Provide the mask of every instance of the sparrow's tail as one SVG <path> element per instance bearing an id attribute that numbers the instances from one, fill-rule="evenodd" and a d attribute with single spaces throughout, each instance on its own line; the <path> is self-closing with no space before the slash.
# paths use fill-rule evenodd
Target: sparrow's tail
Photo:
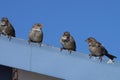
<path id="1" fill-rule="evenodd" d="M 114 58 L 118 58 L 116 56 L 109 54 L 105 54 L 109 59 L 113 60 Z"/>

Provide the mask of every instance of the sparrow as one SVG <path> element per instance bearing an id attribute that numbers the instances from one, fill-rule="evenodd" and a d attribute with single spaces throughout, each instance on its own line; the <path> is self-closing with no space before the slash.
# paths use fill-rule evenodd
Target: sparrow
<path id="1" fill-rule="evenodd" d="M 64 32 L 61 38 L 60 37 L 60 42 L 62 46 L 61 51 L 64 49 L 64 50 L 68 50 L 71 54 L 72 51 L 76 51 L 76 43 L 74 39 L 69 32 Z"/>
<path id="2" fill-rule="evenodd" d="M 43 40 L 43 33 L 42 29 L 43 25 L 39 23 L 35 24 L 34 24 L 29 34 L 29 38 L 28 42 L 31 43 L 29 42 L 39 43 L 41 47 L 41 45 Z"/>
<path id="3" fill-rule="evenodd" d="M 15 30 L 11 23 L 9 22 L 8 18 L 4 17 L 3 17 L 0 22 L 0 36 L 1 34 L 7 36 L 9 36 L 7 37 L 11 40 L 12 37 L 15 37 Z"/>
<path id="4" fill-rule="evenodd" d="M 100 61 L 102 61 L 102 57 L 105 55 L 106 56 L 113 62 L 115 61 L 112 59 L 116 58 L 117 58 L 117 57 L 111 54 L 109 54 L 105 47 L 99 42 L 94 38 L 92 37 L 90 37 L 86 39 L 87 44 L 88 43 L 90 54 L 89 53 L 90 59 L 93 55 L 95 57 L 99 57 Z"/>

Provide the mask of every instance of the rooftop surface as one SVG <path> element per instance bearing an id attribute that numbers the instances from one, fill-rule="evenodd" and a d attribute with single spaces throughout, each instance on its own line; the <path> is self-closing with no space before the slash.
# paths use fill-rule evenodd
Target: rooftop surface
<path id="1" fill-rule="evenodd" d="M 120 75 L 119 77 L 120 71 L 120 63 L 119 61 L 115 61 L 115 62 L 111 64 L 107 64 L 108 59 L 107 58 L 103 58 L 103 61 L 101 62 L 96 58 L 89 59 L 89 57 L 88 55 L 81 52 L 72 52 L 72 54 L 71 55 L 68 51 L 64 50 L 61 52 L 60 53 L 60 48 L 47 45 L 43 44 L 41 47 L 36 43 L 35 43 L 27 44 L 29 43 L 25 40 L 16 38 L 12 38 L 10 42 L 7 37 L 1 35 L 0 40 L 0 51 L 1 49 L 0 56 L 0 64 L 3 65 L 16 68 L 25 70 L 38 73 L 47 75 L 63 79 L 68 80 L 106 80 L 116 80 L 120 79 Z"/>

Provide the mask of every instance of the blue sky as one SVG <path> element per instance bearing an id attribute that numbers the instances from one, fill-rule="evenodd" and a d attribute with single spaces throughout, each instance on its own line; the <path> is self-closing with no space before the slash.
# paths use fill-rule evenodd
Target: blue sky
<path id="1" fill-rule="evenodd" d="M 109 52 L 110 53 L 115 55 L 118 56 L 118 60 L 120 60 L 120 48 L 119 44 L 120 38 L 119 36 L 120 32 L 120 4 L 119 6 L 120 2 L 119 0 L 19 0 L 21 1 L 15 0 L 4 0 L 0 1 L 0 18 L 5 17 L 7 17 L 10 21 L 14 27 L 16 31 L 16 34 L 17 38 L 21 38 L 27 40 L 28 40 L 28 35 L 31 28 L 35 23 L 39 23 L 43 24 L 44 39 L 43 42 L 45 44 L 49 44 L 53 46 L 61 47 L 59 40 L 64 31 L 69 31 L 73 37 L 74 37 L 77 44 L 77 51 L 82 52 L 86 54 L 90 53 L 89 52 L 87 44 L 85 41 L 85 39 L 92 36 L 93 37 L 94 37 L 104 45 Z"/>

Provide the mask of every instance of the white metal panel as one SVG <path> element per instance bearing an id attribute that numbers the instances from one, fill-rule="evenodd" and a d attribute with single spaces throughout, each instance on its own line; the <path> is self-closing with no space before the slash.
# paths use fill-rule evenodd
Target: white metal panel
<path id="1" fill-rule="evenodd" d="M 17 68 L 34 72 L 47 75 L 56 77 L 68 80 L 106 80 L 118 80 L 120 77 L 118 74 L 120 74 L 120 62 L 117 62 L 117 61 L 113 64 L 107 64 L 107 60 L 106 62 L 105 58 L 101 64 L 98 59 L 89 59 L 88 55 L 77 52 L 72 52 L 72 54 L 69 54 L 68 51 L 64 51 L 60 52 L 60 49 L 55 47 L 45 45 L 40 47 L 38 44 L 33 44 L 33 42 L 30 46 L 27 41 L 21 40 L 15 38 L 10 41 L 5 37 L 0 37 L 0 51 L 1 49 L 0 56 L 0 64 L 9 66 Z"/>
<path id="2" fill-rule="evenodd" d="M 25 41 L 22 40 L 12 39 L 10 42 L 8 38 L 4 37 L 0 37 L 0 52 L 1 50 L 0 57 L 0 64 L 2 64 L 10 66 L 19 68 L 28 69 L 30 68 L 30 59 L 31 51 L 31 47 L 28 46 L 30 45 L 27 45 Z"/>

